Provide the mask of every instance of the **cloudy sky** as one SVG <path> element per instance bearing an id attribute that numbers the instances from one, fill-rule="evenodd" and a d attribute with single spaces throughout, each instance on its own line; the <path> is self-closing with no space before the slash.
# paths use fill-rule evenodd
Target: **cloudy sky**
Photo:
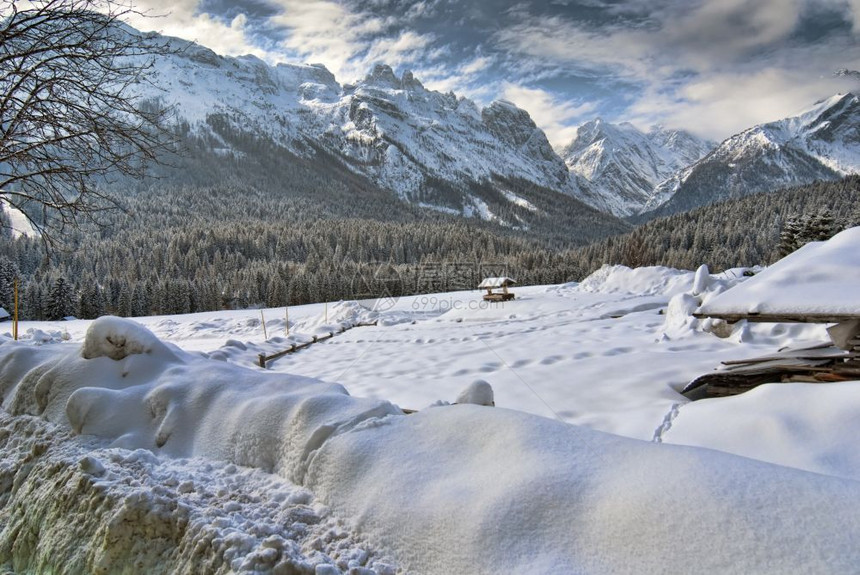
<path id="1" fill-rule="evenodd" d="M 572 0 L 528 1 L 494 0 L 141 0 L 136 6 L 164 16 L 131 22 L 137 27 L 194 40 L 224 55 L 254 54 L 270 61 L 324 63 L 342 83 L 360 79 L 376 63 L 390 64 L 398 73 L 410 69 L 428 88 L 465 95 L 484 105 L 502 97 L 527 110 L 558 148 L 569 142 L 579 124 L 599 116 L 611 121 L 630 121 L 642 128 L 658 123 L 719 140 L 752 125 L 790 115 L 831 94 L 860 88 L 856 79 L 834 77 L 836 69 L 860 69 L 860 0 Z"/>

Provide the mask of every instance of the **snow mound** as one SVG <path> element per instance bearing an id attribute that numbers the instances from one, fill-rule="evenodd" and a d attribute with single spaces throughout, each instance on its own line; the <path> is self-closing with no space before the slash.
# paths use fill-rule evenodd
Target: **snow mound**
<path id="1" fill-rule="evenodd" d="M 825 385 L 789 383 L 763 385 L 738 396 L 697 401 L 683 406 L 668 433 L 663 436 L 664 442 L 705 447 L 823 474 L 860 480 L 860 451 L 853 447 L 855 439 L 860 433 L 860 420 L 856 417 L 860 408 L 860 382 L 844 382 Z"/>
<path id="2" fill-rule="evenodd" d="M 167 349 L 154 334 L 143 326 L 133 321 L 112 316 L 104 316 L 95 320 L 87 330 L 82 350 L 82 357 L 86 359 L 93 359 L 99 357 L 107 357 L 114 360 L 120 360 L 135 354 L 151 354 L 156 351 L 169 353 Z"/>
<path id="3" fill-rule="evenodd" d="M 598 293 L 628 293 L 636 295 L 666 295 L 670 296 L 690 289 L 695 275 L 690 272 L 660 266 L 642 267 L 632 269 L 626 266 L 606 264 L 580 282 L 575 289 L 585 292 Z"/>
<path id="4" fill-rule="evenodd" d="M 458 395 L 455 403 L 460 404 L 471 404 L 487 406 L 495 406 L 493 390 L 490 384 L 483 380 L 477 380 L 472 383 Z"/>
<path id="5" fill-rule="evenodd" d="M 72 437 L 67 431 L 35 417 L 11 417 L 0 410 L 0 523 L 0 558 L 19 573 L 303 573 L 352 573 L 394 575 L 393 565 L 343 529 L 342 521 L 305 489 L 260 471 L 216 461 L 160 459 L 143 450 L 110 449 L 98 440 Z"/>
<path id="6" fill-rule="evenodd" d="M 355 516 L 368 538 L 396 550 L 402 570 L 427 574 L 564 573 L 665 573 L 668 564 L 675 573 L 730 573 L 842 572 L 854 570 L 860 557 L 856 542 L 860 529 L 860 483 L 767 464 L 713 451 L 632 440 L 500 408 L 459 405 L 429 409 L 410 416 L 388 418 L 388 424 L 336 436 L 326 442 L 307 474 L 315 492 L 338 512 Z M 690 533 L 708 534 L 709 545 Z"/>
<path id="7" fill-rule="evenodd" d="M 376 320 L 379 314 L 354 301 L 340 301 L 332 304 L 328 304 L 323 312 L 318 315 L 305 318 L 295 323 L 291 330 L 308 334 L 318 334 L 335 332 L 341 329 L 347 329 L 359 323 L 368 323 Z"/>
<path id="8" fill-rule="evenodd" d="M 700 311 L 706 314 L 741 314 L 750 313 L 787 315 L 792 314 L 838 314 L 854 315 L 860 307 L 860 292 L 857 288 L 860 283 L 860 227 L 854 227 L 841 232 L 826 242 L 811 242 L 720 297 L 704 303 Z"/>
<path id="9" fill-rule="evenodd" d="M 708 266 L 703 264 L 696 270 L 692 290 L 692 296 L 700 295 L 706 292 L 711 286 L 713 282 Z"/>
<path id="10" fill-rule="evenodd" d="M 131 321 L 118 318 L 105 318 L 93 323 L 83 348 L 72 345 L 35 347 L 7 341 L 0 348 L 0 391 L 3 397 L 3 408 L 14 414 L 40 415 L 52 422 L 70 426 L 75 432 L 110 439 L 114 447 L 151 449 L 154 453 L 175 457 L 205 457 L 263 469 L 300 483 L 305 469 L 317 448 L 332 434 L 356 425 L 365 419 L 403 412 L 386 401 L 351 398 L 342 386 L 307 378 L 251 370 L 171 349 L 143 327 Z M 84 360 L 82 351 L 96 356 Z"/>
<path id="11" fill-rule="evenodd" d="M 713 301 L 722 301 L 728 294 L 744 289 L 746 283 L 757 277 L 745 275 L 746 268 L 728 270 L 719 274 L 710 274 L 707 265 L 702 265 L 697 269 L 689 290 L 674 294 L 669 301 L 663 326 L 658 340 L 666 341 L 682 339 L 703 332 L 738 343 L 753 341 L 764 343 L 769 341 L 777 347 L 789 344 L 795 339 L 818 340 L 825 341 L 827 336 L 823 325 L 807 324 L 756 323 L 750 324 L 744 320 L 731 324 L 722 319 L 712 318 L 699 319 L 693 316 L 695 312 L 710 308 Z"/>
<path id="12" fill-rule="evenodd" d="M 28 340 L 37 345 L 60 343 L 68 340 L 69 336 L 67 332 L 62 332 L 58 330 L 54 330 L 47 332 L 39 329 L 29 328 L 20 339 L 24 340 Z"/>

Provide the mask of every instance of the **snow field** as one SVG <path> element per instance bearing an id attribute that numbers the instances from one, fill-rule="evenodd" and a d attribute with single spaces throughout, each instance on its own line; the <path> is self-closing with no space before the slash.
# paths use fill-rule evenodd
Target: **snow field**
<path id="1" fill-rule="evenodd" d="M 273 571 L 284 558 L 322 573 L 361 568 L 423 573 L 574 572 L 604 573 L 721 572 L 849 572 L 858 561 L 860 483 L 853 444 L 837 429 L 849 429 L 860 398 L 855 384 L 839 384 L 810 402 L 798 402 L 810 385 L 766 386 L 758 394 L 689 404 L 676 390 L 723 359 L 750 356 L 825 338 L 823 328 L 771 325 L 735 326 L 718 337 L 702 330 L 715 328 L 688 315 L 694 307 L 744 279 L 739 269 L 716 276 L 658 268 L 606 267 L 581 284 L 516 289 L 517 301 L 483 306 L 476 291 L 400 299 L 393 308 L 376 314 L 352 302 L 313 306 L 290 310 L 290 331 L 262 341 L 259 310 L 141 319 L 139 324 L 115 318 L 60 324 L 33 324 L 30 340 L 0 344 L 0 389 L 4 411 L 33 422 L 96 437 L 118 458 L 147 458 L 153 470 L 183 464 L 194 478 L 160 485 L 175 500 L 191 489 L 218 493 L 218 478 L 206 479 L 206 466 L 231 476 L 270 478 L 324 507 L 318 515 L 344 518 L 345 540 L 379 551 L 347 559 L 324 546 L 320 556 L 310 556 L 304 545 L 276 557 L 242 535 L 233 553 L 200 547 L 201 562 L 227 556 L 232 570 Z M 92 440 L 64 437 L 56 442 L 79 449 L 74 472 L 90 476 L 117 473 L 115 457 L 91 450 Z M 257 353 L 279 350 L 287 343 L 375 319 L 378 326 L 355 328 L 272 363 L 266 371 L 255 366 Z M 191 563 L 185 551 L 150 561 L 168 570 Z M 257 485 L 224 487 L 225 511 Z M 18 553 L 20 565 L 36 565 L 47 551 L 37 542 L 36 550 Z M 280 310 L 265 310 L 270 335 L 286 328 Z M 23 465 L 11 466 L 3 497 L 17 497 L 13 485 Z M 268 511 L 257 507 L 246 528 L 273 520 Z M 446 405 L 444 399 L 486 403 L 489 396 L 498 407 Z M 59 474 L 70 463 L 48 453 L 46 463 Z M 383 397 L 422 411 L 409 417 Z M 76 512 L 74 506 L 52 515 L 51 525 Z M 233 521 L 213 523 L 218 540 Z M 710 448 L 766 459 L 767 463 L 715 451 Z M 39 498 L 33 509 L 50 509 L 54 502 Z M 2 532 L 0 551 L 9 546 L 11 532 Z M 148 498 L 140 505 L 158 508 L 160 502 Z M 119 543 L 120 552 L 134 554 L 134 549 Z M 18 522 L 32 531 L 33 518 Z M 168 516 L 185 513 L 168 505 Z M 117 497 L 132 496 L 127 484 Z M 8 526 L 9 505 L 0 515 Z M 760 433 L 768 425 L 779 432 Z"/>

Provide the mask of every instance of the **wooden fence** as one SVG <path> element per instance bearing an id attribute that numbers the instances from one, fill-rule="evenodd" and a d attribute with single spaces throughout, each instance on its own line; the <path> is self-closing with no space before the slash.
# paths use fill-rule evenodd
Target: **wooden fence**
<path id="1" fill-rule="evenodd" d="M 369 323 L 360 323 L 347 326 L 343 326 L 336 332 L 329 332 L 328 334 L 320 336 L 314 335 L 311 341 L 300 343 L 294 343 L 288 348 L 270 355 L 258 354 L 258 363 L 261 368 L 265 368 L 267 363 L 275 360 L 289 354 L 293 353 L 317 343 L 324 341 L 355 327 L 360 327 L 377 326 L 377 321 Z"/>

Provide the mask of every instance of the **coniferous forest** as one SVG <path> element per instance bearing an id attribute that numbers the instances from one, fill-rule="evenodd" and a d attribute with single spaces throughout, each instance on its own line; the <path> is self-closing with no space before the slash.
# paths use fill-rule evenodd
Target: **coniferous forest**
<path id="1" fill-rule="evenodd" d="M 170 314 L 253 306 L 275 306 L 474 288 L 483 276 L 503 273 L 516 278 L 521 285 L 578 281 L 604 264 L 664 265 L 692 270 L 704 262 L 714 270 L 769 263 L 808 240 L 828 237 L 845 226 L 860 223 L 860 176 L 744 198 L 649 222 L 637 228 L 546 191 L 530 189 L 528 183 L 505 181 L 504 186 L 536 197 L 542 218 L 502 202 L 495 203 L 492 183 L 472 190 L 505 220 L 525 222 L 519 229 L 417 208 L 366 182 L 320 152 L 310 160 L 289 155 L 268 141 L 231 133 L 222 125 L 218 141 L 183 133 L 188 149 L 144 182 L 113 182 L 124 211 L 104 212 L 101 222 L 67 232 L 60 247 L 47 251 L 42 239 L 13 238 L 7 229 L 0 245 L 0 307 L 11 308 L 13 278 L 19 278 L 22 319 L 92 318 L 107 313 L 123 316 Z M 457 206 L 457 191 L 429 184 L 421 199 Z M 227 139 L 229 150 L 217 149 Z"/>

